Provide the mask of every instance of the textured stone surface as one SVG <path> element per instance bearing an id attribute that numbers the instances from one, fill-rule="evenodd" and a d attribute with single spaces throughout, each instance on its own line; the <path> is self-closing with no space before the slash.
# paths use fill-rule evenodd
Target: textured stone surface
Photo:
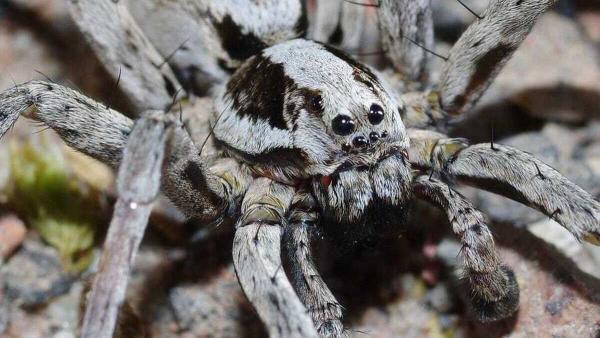
<path id="1" fill-rule="evenodd" d="M 74 279 L 63 271 L 58 255 L 52 248 L 43 245 L 36 241 L 26 241 L 23 246 L 1 269 L 0 273 L 5 284 L 4 286 L 7 298 L 22 306 L 31 308 L 45 304 L 54 298 L 68 292 L 69 289 Z"/>
<path id="2" fill-rule="evenodd" d="M 82 293 L 82 284 L 76 281 L 67 294 L 58 297 L 47 306 L 39 308 L 34 311 L 29 310 L 25 310 L 17 306 L 10 306 L 10 310 L 8 313 L 9 324 L 2 338 L 73 338 L 77 336 L 77 324 L 79 320 L 79 304 Z"/>
<path id="3" fill-rule="evenodd" d="M 174 316 L 181 334 L 192 336 L 208 336 L 215 331 L 224 336 L 242 336 L 246 330 L 244 324 L 254 317 L 250 308 L 244 302 L 243 295 L 233 272 L 234 268 L 230 267 L 223 271 L 219 282 L 207 285 L 197 284 L 186 284 L 174 287 L 169 293 L 169 303 L 172 308 Z"/>

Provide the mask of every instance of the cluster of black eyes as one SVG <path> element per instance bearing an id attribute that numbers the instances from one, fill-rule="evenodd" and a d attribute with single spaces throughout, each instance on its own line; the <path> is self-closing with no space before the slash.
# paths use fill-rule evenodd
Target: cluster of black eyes
<path id="1" fill-rule="evenodd" d="M 355 122 L 350 116 L 344 115 L 337 115 L 332 122 L 332 128 L 335 133 L 342 136 L 348 135 L 354 132 L 355 128 Z M 382 138 L 387 137 L 387 133 L 385 130 L 380 134 L 374 131 L 369 134 L 369 139 L 361 135 L 357 136 L 353 139 L 352 144 L 355 147 L 362 147 L 367 146 L 370 142 L 374 142 Z M 382 107 L 377 104 L 372 104 L 367 115 L 370 123 L 374 125 L 380 124 L 384 118 L 384 112 Z M 351 145 L 347 144 L 343 148 L 349 149 Z"/>

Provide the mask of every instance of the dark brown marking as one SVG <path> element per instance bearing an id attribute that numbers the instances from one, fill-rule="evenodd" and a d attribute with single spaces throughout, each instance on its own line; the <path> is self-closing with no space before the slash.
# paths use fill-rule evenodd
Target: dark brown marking
<path id="1" fill-rule="evenodd" d="M 308 89 L 309 88 L 301 88 L 300 91 L 302 92 L 305 99 L 307 111 L 311 114 L 315 116 L 321 117 L 324 110 L 322 102 L 322 97 L 320 91 Z"/>
<path id="2" fill-rule="evenodd" d="M 354 80 L 365 85 L 370 90 L 374 93 L 375 93 L 375 88 L 373 84 L 363 76 L 360 70 L 355 68 L 353 72 L 353 74 Z"/>
<path id="3" fill-rule="evenodd" d="M 291 102 L 293 103 L 288 103 L 286 106 L 286 113 L 290 114 L 294 112 L 296 108 L 296 107 L 295 103 Z"/>
<path id="4" fill-rule="evenodd" d="M 471 226 L 470 230 L 475 233 L 475 234 L 479 236 L 482 235 L 483 228 L 480 224 L 476 224 Z"/>
<path id="5" fill-rule="evenodd" d="M 227 85 L 227 95 L 231 97 L 234 102 L 232 106 L 240 117 L 246 116 L 255 121 L 259 119 L 267 121 L 274 128 L 287 130 L 288 126 L 283 116 L 284 106 L 284 96 L 287 88 L 291 85 L 292 81 L 285 75 L 283 66 L 281 64 L 272 62 L 268 58 L 258 55 L 248 60 L 231 78 Z"/>
<path id="6" fill-rule="evenodd" d="M 174 96 L 176 92 L 176 89 L 174 84 L 173 83 L 167 76 L 163 75 L 163 79 L 165 86 L 165 88 L 169 96 Z"/>
<path id="7" fill-rule="evenodd" d="M 536 173 L 535 177 L 539 177 L 540 179 L 545 180 L 546 178 L 546 176 L 542 174 L 540 169 L 538 165 L 534 161 L 535 168 L 536 166 L 537 174 Z"/>
<path id="8" fill-rule="evenodd" d="M 67 140 L 74 141 L 76 141 L 81 138 L 81 134 L 78 130 L 70 129 L 62 129 L 58 130 L 59 134 Z"/>
<path id="9" fill-rule="evenodd" d="M 452 104 L 452 109 L 450 113 L 457 112 L 467 103 L 468 99 L 473 97 L 475 95 L 480 95 L 484 86 L 489 82 L 498 69 L 498 65 L 502 63 L 510 55 L 514 52 L 515 47 L 505 44 L 499 44 L 498 46 L 490 50 L 479 58 L 475 63 L 475 69 L 466 88 L 464 93 L 456 96 Z"/>
<path id="10" fill-rule="evenodd" d="M 344 34 L 341 25 L 342 24 L 338 22 L 335 29 L 332 33 L 328 38 L 327 40 L 329 44 L 338 45 L 343 41 Z"/>
<path id="11" fill-rule="evenodd" d="M 559 208 L 557 208 L 550 216 L 551 219 L 556 220 L 556 216 L 562 214 L 562 210 Z"/>
<path id="12" fill-rule="evenodd" d="M 250 57 L 259 53 L 263 49 L 267 47 L 265 43 L 255 35 L 252 33 L 245 34 L 241 32 L 241 27 L 234 22 L 230 15 L 226 15 L 221 22 L 214 22 L 214 25 L 220 38 L 222 46 L 231 58 L 237 60 L 245 60 Z"/>
<path id="13" fill-rule="evenodd" d="M 483 38 L 479 40 L 472 45 L 472 49 L 473 48 L 480 46 L 481 44 L 484 40 L 484 38 Z"/>
<path id="14" fill-rule="evenodd" d="M 234 73 L 235 69 L 235 68 L 228 66 L 227 62 L 225 59 L 219 58 L 217 61 L 218 66 L 223 70 L 230 74 Z"/>
<path id="15" fill-rule="evenodd" d="M 185 168 L 184 171 L 185 176 L 192 186 L 193 189 L 199 191 L 203 190 L 206 185 L 204 179 L 204 174 L 201 167 L 197 163 L 190 161 Z"/>

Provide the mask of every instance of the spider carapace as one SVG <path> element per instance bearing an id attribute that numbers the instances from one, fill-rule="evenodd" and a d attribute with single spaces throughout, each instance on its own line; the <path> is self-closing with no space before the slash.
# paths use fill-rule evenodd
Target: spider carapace
<path id="1" fill-rule="evenodd" d="M 409 139 L 401 118 L 404 107 L 369 68 L 357 62 L 335 48 L 307 40 L 296 39 L 269 48 L 245 62 L 218 94 L 215 104 L 214 136 L 230 155 L 249 165 L 256 173 L 282 183 L 297 186 L 304 183 L 317 199 L 323 211 L 341 222 L 358 222 L 369 207 L 402 206 L 410 197 L 412 176 L 408 159 Z"/>

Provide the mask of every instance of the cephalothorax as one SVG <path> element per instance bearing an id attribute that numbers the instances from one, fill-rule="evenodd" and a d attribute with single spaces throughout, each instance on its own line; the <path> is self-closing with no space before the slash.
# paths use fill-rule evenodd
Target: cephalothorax
<path id="1" fill-rule="evenodd" d="M 142 115 L 135 123 L 119 113 L 55 83 L 35 81 L 16 86 L 0 94 L 0 135 L 5 133 L 22 112 L 54 128 L 71 147 L 119 168 L 118 190 L 120 196 L 106 242 L 100 270 L 94 284 L 82 329 L 84 337 L 111 337 L 117 311 L 125 292 L 126 276 L 145 227 L 151 203 L 160 188 L 185 214 L 206 223 L 229 218 L 236 220 L 233 259 L 240 284 L 272 336 L 293 337 L 344 336 L 341 307 L 320 277 L 311 258 L 309 231 L 323 225 L 351 232 L 377 232 L 378 220 L 396 212 L 400 217 L 411 199 L 423 199 L 445 211 L 452 228 L 462 243 L 463 275 L 472 292 L 472 307 L 479 320 L 497 320 L 511 315 L 518 307 L 519 289 L 512 271 L 499 261 L 484 215 L 450 185 L 458 182 L 489 190 L 533 207 L 555 219 L 578 238 L 600 244 L 600 203 L 554 170 L 525 152 L 497 144 L 469 145 L 465 139 L 449 138 L 442 132 L 448 121 L 472 107 L 529 31 L 538 16 L 555 1 L 491 1 L 488 10 L 464 34 L 450 53 L 439 84 L 429 84 L 429 53 L 433 40 L 429 0 L 381 0 L 377 8 L 383 45 L 394 68 L 405 76 L 405 81 L 392 87 L 383 76 L 330 45 L 303 39 L 307 26 L 305 1 L 148 1 L 156 5 L 147 21 L 136 23 L 123 3 L 106 0 L 85 0 L 71 3 L 75 20 L 109 70 L 122 75 L 121 87 Z M 213 100 L 212 116 L 197 116 L 183 104 L 184 119 L 170 112 L 181 84 L 200 95 L 210 90 Z M 173 53 L 157 24 L 179 14 L 196 35 Z M 294 271 L 289 278 L 281 267 L 281 244 Z M 168 36 L 182 36 L 186 28 L 165 25 Z M 331 9 L 332 0 L 319 1 L 319 8 Z M 202 151 L 211 152 L 211 158 L 203 157 Z M 322 13 L 314 25 L 323 24 Z"/>
<path id="2" fill-rule="evenodd" d="M 399 205 L 409 198 L 411 174 L 408 159 L 409 140 L 401 118 L 403 106 L 396 101 L 373 73 L 366 67 L 357 63 L 335 48 L 305 40 L 291 40 L 266 49 L 246 62 L 232 77 L 215 101 L 215 110 L 221 117 L 214 125 L 215 138 L 228 154 L 248 164 L 253 171 L 280 183 L 297 186 L 303 184 L 312 191 L 323 211 L 343 222 L 358 221 L 368 207 L 376 203 Z"/>

